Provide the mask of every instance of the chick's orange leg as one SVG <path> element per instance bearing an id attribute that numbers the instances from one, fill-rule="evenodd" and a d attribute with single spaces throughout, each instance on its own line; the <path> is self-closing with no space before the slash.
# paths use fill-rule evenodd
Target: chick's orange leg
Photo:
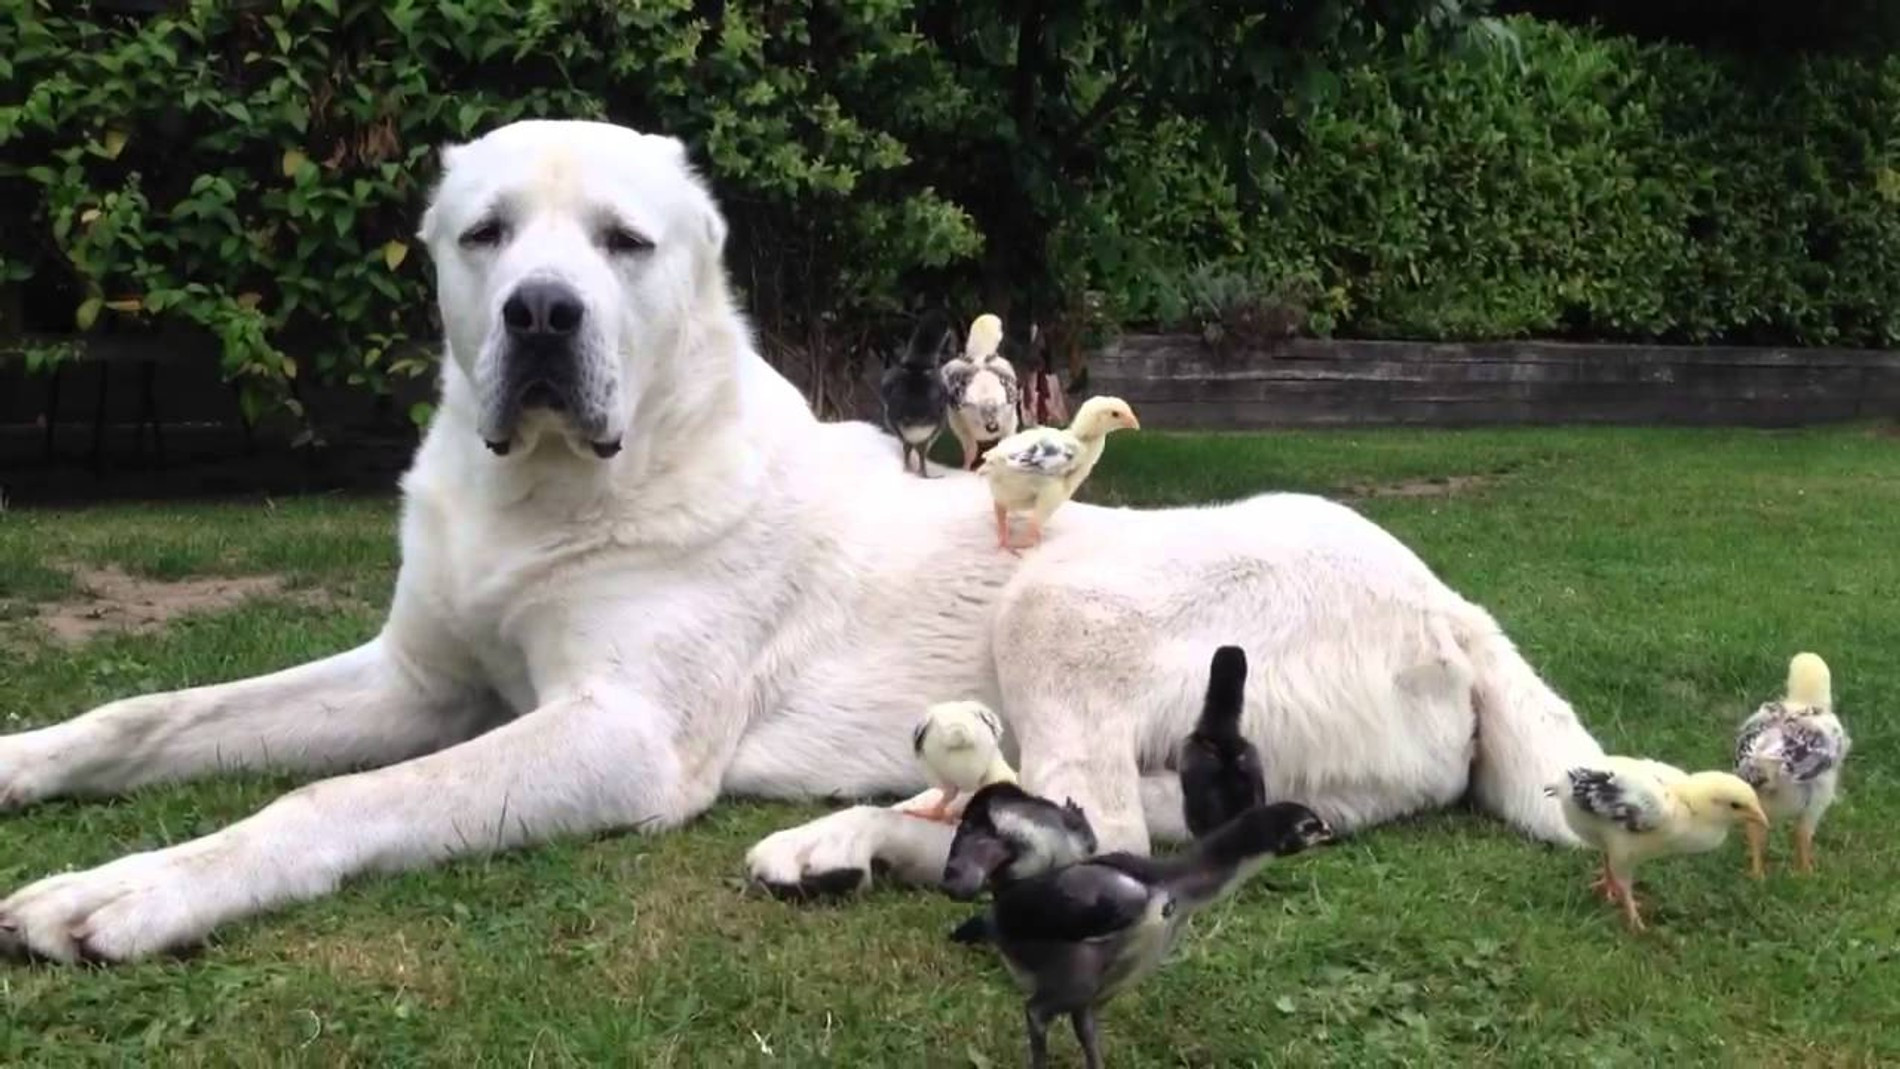
<path id="1" fill-rule="evenodd" d="M 1813 827 L 1806 823 L 1798 823 L 1794 829 L 1795 863 L 1796 870 L 1803 873 L 1810 873 L 1814 871 L 1813 847 Z"/>
<path id="2" fill-rule="evenodd" d="M 1008 512 L 1006 507 L 1000 503 L 993 506 L 997 532 L 997 543 L 999 548 L 1007 550 L 1012 553 L 1018 553 L 1017 549 L 1010 543 L 1009 532 Z"/>
<path id="3" fill-rule="evenodd" d="M 953 823 L 949 806 L 958 794 L 954 788 L 949 789 L 940 789 L 937 793 L 937 800 L 931 805 L 921 808 L 903 808 L 901 812 L 918 818 L 944 823 Z"/>
<path id="4" fill-rule="evenodd" d="M 1767 830 L 1761 826 L 1750 824 L 1745 830 L 1749 854 L 1749 877 L 1759 880 L 1765 877 L 1765 857 Z"/>
<path id="5" fill-rule="evenodd" d="M 1621 903 L 1626 924 L 1632 932 L 1643 932 L 1646 927 L 1640 915 L 1640 911 L 1630 882 L 1623 880 L 1616 880 L 1613 886 L 1617 898 Z"/>
<path id="6" fill-rule="evenodd" d="M 1606 901 L 1613 903 L 1619 901 L 1615 878 L 1611 872 L 1607 857 L 1597 878 L 1591 885 L 1591 890 L 1596 893 Z"/>

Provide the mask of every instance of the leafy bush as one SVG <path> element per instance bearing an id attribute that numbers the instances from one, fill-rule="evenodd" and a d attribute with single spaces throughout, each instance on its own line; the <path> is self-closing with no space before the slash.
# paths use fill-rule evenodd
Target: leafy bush
<path id="1" fill-rule="evenodd" d="M 1519 19 L 1507 23 L 1513 46 L 1448 54 L 1416 34 L 1399 42 L 1392 55 L 1345 72 L 1330 100 L 1310 110 L 1262 179 L 1265 200 L 1256 214 L 1237 216 L 1229 189 L 1208 189 L 1177 205 L 1165 226 L 1178 234 L 1213 227 L 1220 243 L 1172 244 L 1155 234 L 1135 261 L 1140 278 L 1110 280 L 1103 288 L 1126 295 L 1124 318 L 1200 329 L 1169 296 L 1170 282 L 1210 265 L 1257 280 L 1263 297 L 1296 280 L 1326 297 L 1308 328 L 1371 335 L 1472 339 L 1521 336 L 1893 346 L 1900 337 L 1900 59 L 1806 58 L 1766 72 L 1739 60 Z M 1192 130 L 1174 135 L 1174 144 L 1193 144 Z M 1112 194 L 1102 214 L 1121 211 Z"/>
<path id="2" fill-rule="evenodd" d="M 1725 0 L 1719 7 L 1704 0 L 1502 0 L 1502 10 L 1583 25 L 1598 25 L 1611 32 L 1690 45 L 1724 47 L 1772 59 L 1796 51 L 1860 52 L 1874 55 L 1900 45 L 1900 7 L 1889 0 L 1811 0 L 1799 4 L 1781 0 Z"/>
<path id="3" fill-rule="evenodd" d="M 813 66 L 816 3 L 727 3 L 715 28 L 686 0 L 613 3 L 555 0 L 525 6 L 496 0 L 282 0 L 276 3 L 94 4 L 73 9 L 55 0 L 0 0 L 0 230 L 17 239 L 0 250 L 0 284 L 22 284 L 27 329 L 142 330 L 184 323 L 212 331 L 223 343 L 223 364 L 254 414 L 310 373 L 379 390 L 431 368 L 432 312 L 427 261 L 411 239 L 441 145 L 523 117 L 603 117 L 684 135 L 715 174 L 734 220 L 736 280 L 769 315 L 776 308 L 846 312 L 893 302 L 901 272 L 969 257 L 981 243 L 966 213 L 926 188 L 873 180 L 907 164 L 905 147 L 848 112 Z M 923 52 L 898 3 L 858 5 L 856 23 L 830 31 L 831 64 L 858 70 L 865 55 L 899 66 Z M 915 84 L 879 86 L 882 106 L 903 108 L 939 91 L 925 73 Z M 150 17 L 110 13 L 121 7 L 166 8 Z M 820 253 L 833 271 L 808 270 Z"/>
<path id="4" fill-rule="evenodd" d="M 0 0 L 0 227 L 32 239 L 0 252 L 0 284 L 24 282 L 27 327 L 122 331 L 193 323 L 222 339 L 224 367 L 254 411 L 311 374 L 382 390 L 431 366 L 427 266 L 410 236 L 435 167 L 434 147 L 521 117 L 601 117 L 682 136 L 709 173 L 732 219 L 732 269 L 770 350 L 821 373 L 864 348 L 866 332 L 917 299 L 972 304 L 977 288 L 1000 302 L 1049 282 L 1051 235 L 1085 190 L 1115 181 L 1111 132 L 1183 108 L 1202 121 L 1201 141 L 1244 155 L 1261 104 L 1389 26 L 1427 25 L 1439 34 L 1468 20 L 1470 0 L 1385 0 L 1373 10 L 1346 0 L 1286 0 L 1278 17 L 1176 0 L 1080 0 L 1032 5 L 877 0 L 841 5 L 814 0 L 539 0 L 527 5 L 495 0 Z"/>
<path id="5" fill-rule="evenodd" d="M 411 237 L 442 144 L 527 116 L 601 117 L 684 137 L 732 216 L 732 271 L 769 350 L 818 394 L 895 317 L 924 300 L 966 308 L 1023 296 L 1070 350 L 1115 324 L 1169 324 L 1228 338 L 1295 330 L 1432 337 L 1551 336 L 1893 345 L 1900 336 L 1900 58 L 1815 57 L 1763 64 L 1519 19 L 1448 38 L 1480 5 L 1454 0 L 1288 0 L 1297 20 L 1166 0 L 1074 0 L 1025 8 L 971 3 L 641 0 L 113 0 L 0 0 L 0 233 L 0 330 L 162 331 L 185 324 L 213 332 L 253 414 L 317 378 L 383 391 L 434 366 L 428 263 Z"/>

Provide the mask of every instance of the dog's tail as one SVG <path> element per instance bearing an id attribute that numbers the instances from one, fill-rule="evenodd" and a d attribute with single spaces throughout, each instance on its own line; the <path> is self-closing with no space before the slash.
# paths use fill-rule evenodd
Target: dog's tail
<path id="1" fill-rule="evenodd" d="M 1546 841 L 1574 845 L 1577 841 L 1563 819 L 1560 806 L 1543 788 L 1561 778 L 1569 767 L 1603 755 L 1602 747 L 1580 723 L 1571 706 L 1535 673 L 1489 613 L 1471 604 L 1454 626 L 1460 643 L 1475 671 L 1472 694 L 1476 723 L 1476 751 L 1471 779 L 1472 796 L 1479 805 L 1530 834 Z"/>

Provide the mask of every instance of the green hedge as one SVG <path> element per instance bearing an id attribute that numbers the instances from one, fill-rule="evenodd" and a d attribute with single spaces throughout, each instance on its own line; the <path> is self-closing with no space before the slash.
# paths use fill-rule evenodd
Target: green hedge
<path id="1" fill-rule="evenodd" d="M 849 356 L 868 327 L 919 297 L 966 300 L 978 285 L 984 236 L 970 210 L 918 177 L 1004 164 L 970 157 L 970 139 L 1007 121 L 985 57 L 1011 55 L 1005 25 L 955 63 L 917 27 L 962 9 L 892 0 L 726 2 L 713 24 L 693 0 L 539 0 L 189 0 L 153 17 L 43 0 L 0 0 L 0 289 L 0 330 L 208 328 L 224 341 L 224 369 L 257 408 L 312 374 L 381 390 L 432 365 L 408 343 L 433 338 L 428 262 L 411 237 L 441 144 L 525 115 L 603 117 L 684 136 L 733 217 L 733 272 L 770 345 L 828 335 Z M 1895 346 L 1900 326 L 1900 59 L 1809 58 L 1770 65 L 1515 19 L 1456 49 L 1423 32 L 1389 38 L 1374 60 L 1307 75 L 1273 142 L 1238 175 L 1192 116 L 1144 107 L 1108 111 L 1093 133 L 1084 188 L 1063 193 L 1049 246 L 1057 281 L 1071 300 L 1093 291 L 1102 316 L 1132 326 L 1239 318 L 1257 327 L 1440 338 L 1543 336 Z"/>
<path id="2" fill-rule="evenodd" d="M 1809 58 L 1778 67 L 1515 19 L 1510 47 L 1451 55 L 1411 38 L 1385 61 L 1346 72 L 1331 100 L 1301 121 L 1298 140 L 1260 176 L 1268 195 L 1257 213 L 1239 213 L 1229 189 L 1195 190 L 1197 209 L 1173 211 L 1219 233 L 1231 252 L 1209 259 L 1152 234 L 1139 271 L 1107 290 L 1124 296 L 1122 318 L 1172 324 L 1206 317 L 1201 306 L 1284 292 L 1306 305 L 1312 326 L 1359 335 L 1478 339 L 1521 336 L 1891 347 L 1900 336 L 1900 59 Z M 1152 187 L 1197 171 L 1168 163 L 1194 135 L 1180 131 L 1148 165 Z"/>
<path id="3" fill-rule="evenodd" d="M 434 338 L 429 262 L 412 240 L 441 145 L 522 117 L 604 118 L 682 135 L 714 179 L 733 223 L 734 279 L 752 300 L 803 315 L 808 308 L 860 318 L 890 304 L 901 274 L 969 259 L 981 245 L 969 215 L 927 187 L 892 178 L 909 161 L 905 146 L 855 112 L 856 105 L 926 117 L 956 104 L 897 0 L 854 5 L 849 19 L 833 18 L 824 0 L 726 2 L 714 27 L 691 0 L 536 0 L 198 0 L 143 4 L 0 0 L 0 256 L 0 287 L 11 286 L 11 312 L 0 304 L 0 330 L 147 331 L 181 325 L 209 329 L 223 341 L 224 367 L 254 411 L 285 396 L 309 373 L 378 390 L 430 371 L 434 355 L 411 344 Z"/>

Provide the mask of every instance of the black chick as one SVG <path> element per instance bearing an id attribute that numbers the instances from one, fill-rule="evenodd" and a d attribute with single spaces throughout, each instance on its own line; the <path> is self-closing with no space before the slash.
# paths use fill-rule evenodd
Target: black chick
<path id="1" fill-rule="evenodd" d="M 992 938 L 1025 995 L 1031 1069 L 1047 1065 L 1047 1026 L 1056 1015 L 1069 1014 L 1088 1067 L 1101 1067 L 1095 1009 L 1160 966 L 1192 914 L 1222 898 L 1267 861 L 1334 840 L 1328 823 L 1300 803 L 1285 802 L 1247 810 L 1176 856 L 1154 859 L 1121 852 L 1098 856 L 1000 887 L 992 909 Z"/>
<path id="2" fill-rule="evenodd" d="M 961 901 L 973 900 L 986 886 L 994 890 L 1093 855 L 1098 848 L 1098 839 L 1083 811 L 1069 799 L 1061 805 L 1026 791 L 1015 783 L 1001 782 L 983 787 L 970 798 L 961 816 L 940 883 L 947 894 Z M 990 939 L 991 919 L 988 911 L 972 916 L 950 934 L 953 941 L 972 945 Z"/>
<path id="3" fill-rule="evenodd" d="M 946 314 L 932 311 L 920 319 L 899 362 L 883 371 L 879 388 L 884 424 L 902 445 L 904 470 L 910 471 L 910 454 L 917 453 L 919 476 L 930 478 L 926 455 L 946 427 L 950 398 L 940 370 L 941 362 L 956 351 L 957 337 Z"/>
<path id="4" fill-rule="evenodd" d="M 1245 652 L 1237 646 L 1222 646 L 1214 652 L 1202 714 L 1195 728 L 1184 740 L 1178 762 L 1186 824 L 1191 835 L 1198 840 L 1242 812 L 1266 802 L 1263 768 L 1258 750 L 1241 734 L 1240 725 L 1248 667 Z"/>

